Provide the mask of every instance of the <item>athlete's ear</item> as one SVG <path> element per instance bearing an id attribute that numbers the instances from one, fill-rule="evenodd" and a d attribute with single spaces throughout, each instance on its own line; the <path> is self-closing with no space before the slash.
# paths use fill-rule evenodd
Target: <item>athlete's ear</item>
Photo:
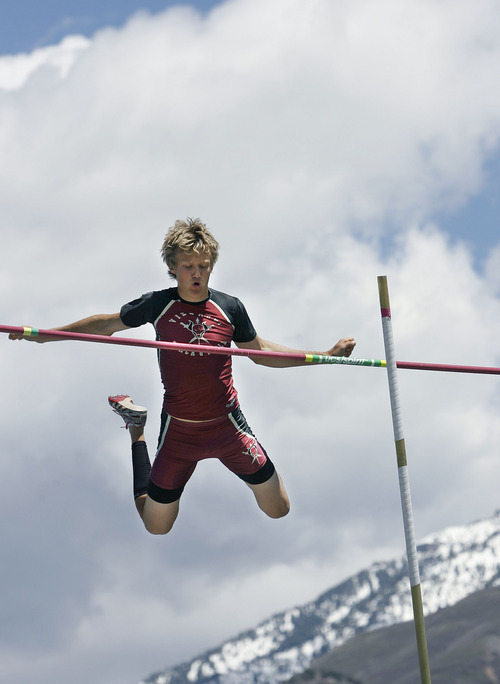
<path id="1" fill-rule="evenodd" d="M 175 261 L 174 263 L 172 260 L 171 262 L 167 263 L 167 267 L 169 275 L 175 278 L 176 278 L 176 270 L 177 270 Z"/>

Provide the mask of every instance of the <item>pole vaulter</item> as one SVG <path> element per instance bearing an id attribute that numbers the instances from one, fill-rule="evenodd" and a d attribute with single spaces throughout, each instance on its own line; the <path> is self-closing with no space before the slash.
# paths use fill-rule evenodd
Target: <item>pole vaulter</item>
<path id="1" fill-rule="evenodd" d="M 0 333 L 20 333 L 26 337 L 48 336 L 55 339 L 80 341 L 129 346 L 186 351 L 196 354 L 207 353 L 225 355 L 253 357 L 276 357 L 299 360 L 313 364 L 325 364 L 346 365 L 387 368 L 387 360 L 367 359 L 321 355 L 245 349 L 241 348 L 181 343 L 89 334 L 28 327 L 22 326 L 0 325 Z M 485 374 L 500 375 L 500 368 L 476 366 L 396 361 L 396 367 L 402 369 L 453 372 L 475 374 Z"/>

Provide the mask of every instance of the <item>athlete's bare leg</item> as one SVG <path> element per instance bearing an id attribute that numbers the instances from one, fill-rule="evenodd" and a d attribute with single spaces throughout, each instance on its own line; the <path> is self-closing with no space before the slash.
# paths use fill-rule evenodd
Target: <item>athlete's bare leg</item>
<path id="1" fill-rule="evenodd" d="M 155 501 L 145 494 L 135 498 L 136 508 L 148 532 L 157 535 L 162 535 L 166 534 L 171 530 L 179 511 L 179 500 L 171 503 L 163 504 Z M 144 431 L 144 427 L 136 427 L 129 425 L 129 431 L 132 443 L 141 441 L 145 441 Z"/>
<path id="2" fill-rule="evenodd" d="M 282 480 L 278 473 L 275 471 L 271 478 L 264 483 L 256 485 L 247 484 L 252 490 L 256 499 L 259 508 L 271 518 L 280 518 L 286 516 L 290 509 L 290 502 Z"/>
<path id="3" fill-rule="evenodd" d="M 155 535 L 165 535 L 171 530 L 179 512 L 179 500 L 169 503 L 163 504 L 155 501 L 146 495 L 143 508 L 142 518 L 145 526 L 148 532 Z"/>

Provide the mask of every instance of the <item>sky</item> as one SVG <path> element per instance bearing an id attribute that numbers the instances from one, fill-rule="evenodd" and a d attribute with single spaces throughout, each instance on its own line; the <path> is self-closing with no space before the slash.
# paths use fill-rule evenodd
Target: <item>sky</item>
<path id="1" fill-rule="evenodd" d="M 233 0 L 217 3 L 84 3 L 2 2 L 0 65 L 0 205 L 2 209 L 2 324 L 56 327 L 95 313 L 112 313 L 143 292 L 171 286 L 159 254 L 164 235 L 177 218 L 202 217 L 222 245 L 211 285 L 242 299 L 260 336 L 299 349 L 323 351 L 345 336 L 356 336 L 358 358 L 385 358 L 376 276 L 388 277 L 396 355 L 401 361 L 500 366 L 499 95 L 500 7 L 492 0 L 369 0 Z M 2 616 L 0 635 L 2 674 L 10 684 L 69 682 L 76 684 L 136 684 L 148 675 L 191 658 L 279 611 L 305 602 L 373 562 L 405 554 L 387 377 L 384 369 L 328 366 L 275 370 L 234 358 L 234 375 L 244 413 L 284 479 L 293 505 L 289 517 L 268 520 L 257 508 L 247 488 L 215 461 L 202 462 L 185 491 L 177 524 L 167 538 L 147 535 L 133 506 L 129 437 L 107 405 L 107 395 L 125 392 L 149 409 L 147 438 L 154 453 L 162 394 L 153 350 L 69 342 L 44 344 L 11 341 L 0 335 L 1 414 L 3 418 L 0 515 Z M 499 505 L 500 390 L 497 377 L 401 370 L 398 377 L 417 537 L 492 515 Z M 151 339 L 154 331 L 147 326 L 126 334 Z"/>

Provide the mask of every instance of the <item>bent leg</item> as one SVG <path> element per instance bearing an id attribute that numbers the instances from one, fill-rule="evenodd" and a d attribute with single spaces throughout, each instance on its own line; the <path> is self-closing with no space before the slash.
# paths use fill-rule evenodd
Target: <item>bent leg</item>
<path id="1" fill-rule="evenodd" d="M 132 448 L 134 479 L 134 495 L 136 508 L 145 526 L 146 530 L 152 534 L 159 535 L 167 534 L 171 529 L 177 517 L 179 510 L 179 500 L 167 503 L 160 503 L 150 498 L 145 492 L 148 487 L 149 475 L 151 469 L 144 434 L 143 428 L 135 428 L 131 426 L 130 431 L 132 442 Z"/>
<path id="2" fill-rule="evenodd" d="M 248 485 L 253 492 L 259 508 L 271 518 L 280 518 L 285 516 L 289 513 L 290 507 L 289 499 L 282 480 L 276 470 L 269 479 L 260 484 L 251 484 L 247 482 Z"/>
<path id="3" fill-rule="evenodd" d="M 144 434 L 147 410 L 142 407 L 136 407 L 128 396 L 124 395 L 114 397 L 109 397 L 109 402 L 115 412 L 124 419 L 132 442 L 133 489 L 136 508 L 148 532 L 157 535 L 167 534 L 171 529 L 177 517 L 179 510 L 179 499 L 183 488 L 168 492 L 168 498 L 163 498 L 157 501 L 149 496 L 151 466 Z M 165 496 L 165 489 L 162 496 Z"/>

